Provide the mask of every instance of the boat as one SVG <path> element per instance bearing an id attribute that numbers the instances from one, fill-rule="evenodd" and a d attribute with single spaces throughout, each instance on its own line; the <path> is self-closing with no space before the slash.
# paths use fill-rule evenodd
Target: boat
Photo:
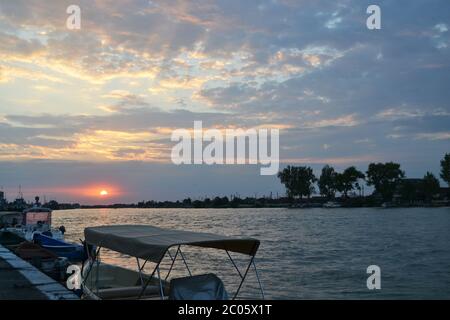
<path id="1" fill-rule="evenodd" d="M 53 238 L 41 233 L 34 233 L 33 238 L 33 242 L 50 251 L 56 254 L 57 256 L 66 258 L 70 261 L 75 263 L 78 262 L 84 262 L 87 258 L 87 253 L 83 245 L 68 243 L 64 241 Z"/>
<path id="2" fill-rule="evenodd" d="M 323 208 L 341 208 L 342 206 L 342 205 L 336 202 L 330 201 L 329 201 L 324 204 L 323 203 Z"/>
<path id="3" fill-rule="evenodd" d="M 46 208 L 41 206 L 39 202 L 39 197 L 35 197 L 35 204 L 31 208 L 23 210 L 21 223 L 16 225 L 12 227 L 7 228 L 7 230 L 14 233 L 18 235 L 27 241 L 33 241 L 33 235 L 36 233 L 40 233 L 48 236 L 55 239 L 60 240 L 64 240 L 65 229 L 63 225 L 57 229 L 51 227 L 52 211 L 50 208 Z"/>
<path id="4" fill-rule="evenodd" d="M 21 212 L 7 211 L 5 212 L 0 212 L 0 229 L 11 228 L 9 227 L 14 227 L 21 224 L 22 222 L 22 214 Z"/>
<path id="5" fill-rule="evenodd" d="M 0 212 L 0 244 L 9 248 L 13 248 L 13 247 L 18 245 L 24 241 L 22 237 L 8 230 L 11 228 L 14 228 L 22 223 L 22 212 Z"/>
<path id="6" fill-rule="evenodd" d="M 264 293 L 255 262 L 255 256 L 260 244 L 259 240 L 251 238 L 237 238 L 206 233 L 166 229 L 147 225 L 114 225 L 85 228 L 84 232 L 86 244 L 96 246 L 97 250 L 89 256 L 88 260 L 84 263 L 81 274 L 81 284 L 84 299 L 141 299 L 150 300 L 154 299 L 171 300 L 224 300 L 238 298 L 242 287 L 252 266 L 258 281 L 261 296 L 264 300 Z M 186 246 L 200 248 L 209 248 L 223 251 L 228 257 L 235 269 L 240 282 L 233 295 L 229 295 L 222 281 L 217 275 L 210 273 L 193 275 L 182 251 Z M 136 271 L 100 262 L 100 253 L 102 249 L 108 249 L 136 259 Z M 178 260 L 182 260 L 187 272 L 187 277 L 170 278 L 171 271 Z M 249 261 L 244 270 L 240 270 L 229 252 L 249 256 Z M 162 274 L 160 267 L 164 259 L 171 267 Z M 144 273 L 144 267 L 147 263 L 152 264 L 151 273 Z"/>
<path id="7" fill-rule="evenodd" d="M 391 202 L 383 202 L 381 206 L 381 208 L 394 208 L 398 206 L 395 203 Z"/>
<path id="8" fill-rule="evenodd" d="M 305 209 L 314 208 L 318 208 L 322 207 L 322 205 L 321 203 L 311 202 L 306 202 L 304 203 L 296 203 L 289 206 L 288 209 Z"/>
<path id="9" fill-rule="evenodd" d="M 4 246 L 11 249 L 17 246 L 21 243 L 24 242 L 23 238 L 22 238 L 15 234 L 11 232 L 2 230 L 0 232 L 0 245 Z"/>
<path id="10" fill-rule="evenodd" d="M 59 257 L 52 252 L 32 242 L 25 241 L 20 244 L 13 250 L 16 255 L 34 266 L 39 269 L 52 278 L 57 281 L 61 281 L 65 280 L 66 276 L 66 271 L 69 264 L 67 258 Z"/>

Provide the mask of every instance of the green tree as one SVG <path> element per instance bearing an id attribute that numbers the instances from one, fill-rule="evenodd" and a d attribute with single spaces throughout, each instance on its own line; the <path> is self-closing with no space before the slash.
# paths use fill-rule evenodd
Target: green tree
<path id="1" fill-rule="evenodd" d="M 427 172 L 422 181 L 421 186 L 423 194 L 424 194 L 427 201 L 431 201 L 434 195 L 438 193 L 440 189 L 440 185 L 439 181 L 431 172 Z"/>
<path id="2" fill-rule="evenodd" d="M 325 196 L 329 199 L 331 199 L 335 197 L 336 189 L 336 178 L 337 174 L 334 169 L 334 168 L 328 165 L 325 165 L 322 169 L 321 175 L 318 181 L 318 185 L 319 189 L 321 195 Z"/>
<path id="3" fill-rule="evenodd" d="M 441 171 L 440 175 L 443 180 L 450 186 L 450 154 L 445 154 L 444 158 L 441 161 Z"/>
<path id="4" fill-rule="evenodd" d="M 314 183 L 317 180 L 313 173 L 312 168 L 300 166 L 301 167 L 288 166 L 278 173 L 278 178 L 280 179 L 281 183 L 285 185 L 287 196 L 291 198 L 299 197 L 301 199 L 305 196 L 309 198 L 314 191 Z"/>
<path id="5" fill-rule="evenodd" d="M 360 186 L 359 181 L 360 179 L 364 179 L 365 177 L 364 173 L 358 170 L 353 166 L 344 170 L 343 174 L 338 174 L 336 178 L 336 182 L 337 190 L 342 193 L 347 199 L 348 193 L 349 192 L 355 190 L 355 189 L 360 190 Z"/>
<path id="6" fill-rule="evenodd" d="M 367 184 L 375 187 L 376 192 L 380 194 L 384 201 L 391 201 L 396 187 L 404 176 L 404 172 L 400 168 L 400 164 L 390 162 L 386 163 L 370 163 L 366 173 L 367 177 Z"/>

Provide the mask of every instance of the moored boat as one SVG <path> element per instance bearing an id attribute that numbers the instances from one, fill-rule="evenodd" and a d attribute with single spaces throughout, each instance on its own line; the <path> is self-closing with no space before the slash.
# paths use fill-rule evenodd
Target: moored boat
<path id="1" fill-rule="evenodd" d="M 66 270 L 69 264 L 67 258 L 59 257 L 52 252 L 36 244 L 29 242 L 25 241 L 20 244 L 14 248 L 14 252 L 17 256 L 30 263 L 54 279 L 58 281 L 63 281 L 66 277 Z"/>
<path id="2" fill-rule="evenodd" d="M 324 204 L 323 203 L 323 208 L 341 208 L 342 206 L 342 205 L 336 202 L 332 201 L 329 201 Z"/>
<path id="3" fill-rule="evenodd" d="M 44 248 L 56 254 L 57 256 L 66 258 L 72 262 L 84 262 L 87 258 L 87 254 L 85 249 L 83 245 L 68 243 L 64 241 L 53 238 L 41 233 L 34 233 L 33 239 L 34 243 L 38 244 Z"/>
<path id="4" fill-rule="evenodd" d="M 22 224 L 22 219 L 23 217 L 21 212 L 5 211 L 7 212 L 0 212 L 0 229 L 4 229 L 14 227 Z"/>
<path id="5" fill-rule="evenodd" d="M 43 234 L 55 239 L 64 240 L 65 228 L 62 226 L 57 229 L 52 227 L 52 210 L 49 208 L 42 207 L 39 201 L 39 197 L 35 197 L 35 204 L 30 208 L 23 211 L 22 215 L 22 219 L 20 223 L 14 226 L 7 228 L 7 230 L 14 233 L 18 235 L 27 241 L 33 241 L 33 237 L 35 233 Z"/>
<path id="6" fill-rule="evenodd" d="M 12 248 L 18 245 L 24 241 L 23 238 L 22 238 L 15 234 L 8 231 L 2 231 L 4 230 L 0 231 L 0 245 L 10 248 Z"/>
<path id="7" fill-rule="evenodd" d="M 248 238 L 236 238 L 206 233 L 164 229 L 152 226 L 142 225 L 117 225 L 86 228 L 84 232 L 86 244 L 98 247 L 96 251 L 84 264 L 82 274 L 82 287 L 85 299 L 160 299 L 183 300 L 227 300 L 229 296 L 221 279 L 214 274 L 207 274 L 193 275 L 182 251 L 182 247 L 188 246 L 215 249 L 225 251 L 240 280 L 238 287 L 231 298 L 237 298 L 252 266 L 258 281 L 260 292 L 264 299 L 264 293 L 255 262 L 255 256 L 260 244 L 259 240 Z M 137 271 L 99 262 L 101 248 L 107 249 L 136 258 Z M 180 278 L 169 278 L 177 258 L 181 258 L 189 276 Z M 229 253 L 232 252 L 250 256 L 250 260 L 244 270 L 240 270 Z M 160 266 L 165 258 L 169 258 L 170 267 L 163 277 Z M 144 273 L 144 266 L 148 263 L 154 266 L 150 274 Z"/>

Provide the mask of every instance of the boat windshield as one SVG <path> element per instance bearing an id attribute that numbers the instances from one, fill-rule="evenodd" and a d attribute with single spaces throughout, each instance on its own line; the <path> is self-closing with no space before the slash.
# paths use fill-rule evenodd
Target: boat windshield
<path id="1" fill-rule="evenodd" d="M 39 212 L 29 211 L 25 213 L 24 212 L 23 224 L 26 225 L 46 224 L 50 225 L 51 223 L 51 212 Z"/>

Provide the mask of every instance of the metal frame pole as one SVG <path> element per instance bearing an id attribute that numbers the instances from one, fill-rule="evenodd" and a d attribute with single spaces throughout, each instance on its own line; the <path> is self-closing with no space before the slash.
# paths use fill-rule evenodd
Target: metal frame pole
<path id="1" fill-rule="evenodd" d="M 144 284 L 144 282 L 142 274 L 142 270 L 140 266 L 139 259 L 137 256 L 136 258 L 138 269 L 139 275 L 141 282 L 141 286 L 145 285 Z"/>
<path id="2" fill-rule="evenodd" d="M 160 269 L 158 264 L 157 271 L 157 273 L 158 275 L 160 288 L 161 300 L 164 300 L 164 293 L 162 281 L 160 274 Z"/>
<path id="3" fill-rule="evenodd" d="M 166 281 L 170 274 L 172 270 L 174 265 L 180 249 L 180 246 L 178 246 L 177 250 L 173 258 L 171 254 L 170 255 L 170 251 L 168 251 L 169 257 L 171 258 L 172 262 L 167 274 L 168 275 L 166 275 L 164 280 Z"/>
<path id="4" fill-rule="evenodd" d="M 265 295 L 262 284 L 260 280 L 259 273 L 256 266 L 255 260 L 254 259 L 252 263 L 255 271 L 256 276 L 260 289 L 263 301 L 264 299 L 265 301 Z"/>
<path id="5" fill-rule="evenodd" d="M 228 256 L 234 267 L 238 273 L 241 279 L 243 278 L 242 274 L 232 258 L 228 251 L 229 250 L 225 250 Z"/>
<path id="6" fill-rule="evenodd" d="M 157 270 L 158 268 L 159 270 L 159 266 L 164 257 L 164 255 L 163 255 L 156 265 L 156 266 L 151 274 L 149 278 L 143 287 L 138 297 L 138 299 L 140 299 L 144 293 L 147 287 L 154 275 Z"/>
<path id="7" fill-rule="evenodd" d="M 255 256 L 252 256 L 252 257 L 247 267 L 243 277 L 235 294 L 232 300 L 235 300 L 245 280 L 249 270 L 254 260 Z"/>
<path id="8" fill-rule="evenodd" d="M 182 254 L 181 248 L 179 248 L 180 254 L 186 267 L 190 277 L 191 275 L 192 277 L 192 274 L 188 265 L 185 258 L 183 252 Z"/>
<path id="9" fill-rule="evenodd" d="M 94 259 L 90 262 L 89 269 L 87 272 L 86 277 L 83 278 L 82 284 L 85 284 L 85 280 L 87 280 L 88 276 L 89 276 L 91 271 L 93 267 L 93 265 L 97 258 L 100 250 L 102 248 L 100 247 L 99 247 L 96 252 L 95 257 L 92 258 Z"/>

